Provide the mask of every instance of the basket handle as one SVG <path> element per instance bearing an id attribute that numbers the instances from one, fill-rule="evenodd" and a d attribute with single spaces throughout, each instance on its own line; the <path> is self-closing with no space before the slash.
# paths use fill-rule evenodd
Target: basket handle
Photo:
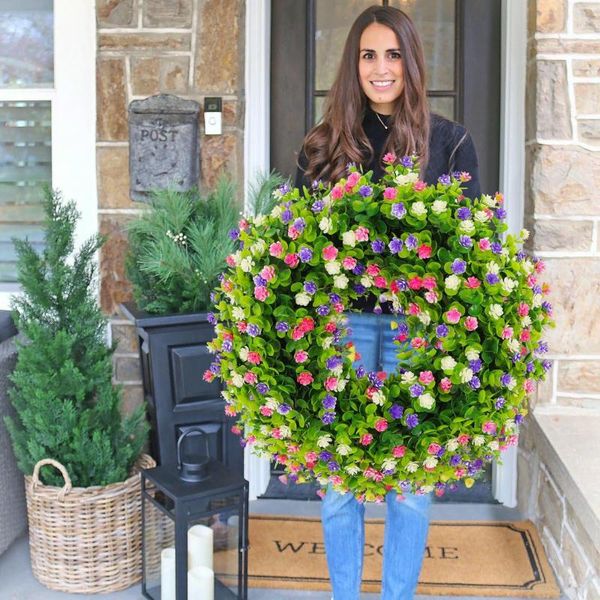
<path id="1" fill-rule="evenodd" d="M 33 494 L 39 485 L 42 485 L 39 479 L 39 472 L 41 467 L 47 465 L 52 465 L 60 471 L 65 481 L 65 484 L 58 493 L 58 499 L 62 501 L 66 495 L 72 490 L 72 482 L 65 467 L 59 462 L 53 459 L 48 458 L 38 461 L 33 472 L 31 486 L 31 491 Z"/>

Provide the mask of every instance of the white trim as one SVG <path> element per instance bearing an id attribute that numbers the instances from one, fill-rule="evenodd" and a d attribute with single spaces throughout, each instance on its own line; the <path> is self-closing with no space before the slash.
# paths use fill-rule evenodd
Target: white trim
<path id="1" fill-rule="evenodd" d="M 270 165 L 270 95 L 270 38 L 271 0 L 247 0 L 245 20 L 245 78 L 246 102 L 244 132 L 244 192 L 246 204 L 249 185 L 259 172 L 268 172 Z M 245 476 L 249 483 L 249 491 L 250 499 L 255 499 L 266 490 L 270 477 L 270 460 L 256 456 L 246 447 L 245 452 Z"/>
<path id="2" fill-rule="evenodd" d="M 9 89 L 0 91 L 0 98 L 4 100 L 51 100 L 52 182 L 54 188 L 61 191 L 65 199 L 74 199 L 81 214 L 76 233 L 76 246 L 97 232 L 97 201 L 95 145 L 96 89 L 95 85 L 96 29 L 95 0 L 54 0 L 54 87 L 50 89 Z M 0 290 L 0 309 L 9 308 L 11 295 L 18 292 L 17 284 L 4 284 Z"/>
<path id="3" fill-rule="evenodd" d="M 525 95 L 527 44 L 527 4 L 521 0 L 502 0 L 501 95 L 500 188 L 506 197 L 507 215 L 507 222 L 510 232 L 517 233 L 523 227 L 524 209 L 525 132 Z M 517 503 L 517 448 L 512 446 L 503 455 L 503 465 L 493 464 L 493 496 L 507 507 L 515 507 Z"/>

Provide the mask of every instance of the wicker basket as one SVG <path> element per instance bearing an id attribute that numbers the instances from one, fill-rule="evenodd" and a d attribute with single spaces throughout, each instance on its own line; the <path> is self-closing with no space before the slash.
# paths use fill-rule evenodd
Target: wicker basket
<path id="1" fill-rule="evenodd" d="M 104 486 L 73 488 L 67 472 L 63 465 L 53 459 L 43 459 L 36 464 L 33 475 L 25 477 L 31 563 L 34 576 L 44 585 L 53 590 L 75 593 L 98 593 L 118 591 L 129 587 L 141 580 L 141 498 L 139 469 L 154 467 L 156 463 L 149 455 L 141 455 L 134 468 L 133 475 L 125 481 Z M 64 487 L 46 486 L 39 481 L 39 469 L 48 464 L 59 469 L 65 481 Z"/>

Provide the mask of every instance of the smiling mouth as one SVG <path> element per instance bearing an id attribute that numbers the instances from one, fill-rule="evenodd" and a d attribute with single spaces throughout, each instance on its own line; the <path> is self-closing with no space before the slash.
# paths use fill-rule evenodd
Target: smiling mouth
<path id="1" fill-rule="evenodd" d="M 379 89 L 384 89 L 389 87 L 393 84 L 395 80 L 384 80 L 382 81 L 371 81 L 370 83 L 375 87 Z"/>

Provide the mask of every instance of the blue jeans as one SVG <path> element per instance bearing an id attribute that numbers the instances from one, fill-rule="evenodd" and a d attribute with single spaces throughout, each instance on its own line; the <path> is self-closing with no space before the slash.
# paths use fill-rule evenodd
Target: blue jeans
<path id="1" fill-rule="evenodd" d="M 386 495 L 387 513 L 384 536 L 382 585 L 381 600 L 409 600 L 414 597 L 425 549 L 428 529 L 431 494 L 422 495 L 404 494 L 406 500 L 396 501 L 396 492 L 390 492 Z M 364 505 L 358 502 L 351 493 L 339 494 L 329 487 L 322 503 L 322 521 L 327 559 L 334 600 L 359 600 L 360 594 L 364 548 Z M 362 357 L 359 362 L 367 371 L 376 370 L 394 371 L 397 363 L 395 356 L 399 348 L 393 341 L 395 333 L 390 327 L 390 322 L 398 317 L 365 313 L 350 313 L 349 317 L 350 337 Z"/>

